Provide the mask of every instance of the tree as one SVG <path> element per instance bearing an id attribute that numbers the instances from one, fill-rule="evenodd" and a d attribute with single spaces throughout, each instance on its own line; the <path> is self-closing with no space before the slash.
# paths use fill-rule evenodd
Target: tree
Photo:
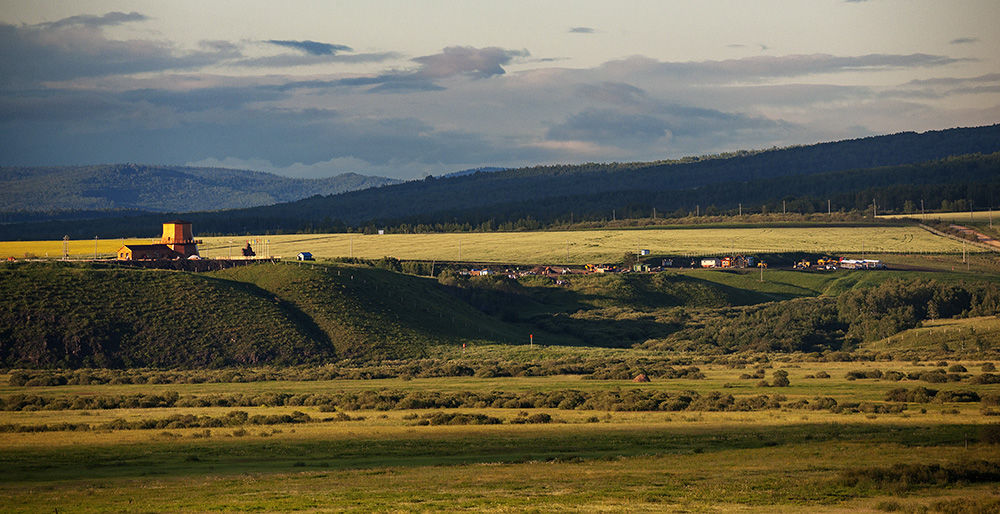
<path id="1" fill-rule="evenodd" d="M 631 269 L 634 265 L 638 264 L 639 259 L 637 254 L 633 252 L 625 252 L 623 259 L 623 267 L 626 268 Z"/>
<path id="2" fill-rule="evenodd" d="M 775 387 L 786 387 L 790 385 L 790 382 L 788 378 L 788 372 L 784 370 L 774 370 L 773 375 L 772 385 Z"/>

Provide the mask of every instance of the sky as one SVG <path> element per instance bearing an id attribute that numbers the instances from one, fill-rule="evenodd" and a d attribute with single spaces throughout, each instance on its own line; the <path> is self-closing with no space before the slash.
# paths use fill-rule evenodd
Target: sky
<path id="1" fill-rule="evenodd" d="M 334 1 L 0 1 L 0 166 L 72 165 L 126 162 L 253 169 L 297 177 L 325 177 L 347 172 L 411 179 L 485 166 L 509 167 L 563 163 L 644 161 L 828 141 L 882 134 L 1000 123 L 1000 3 L 995 0 L 886 0 L 510 1 L 498 2 L 402 0 Z"/>

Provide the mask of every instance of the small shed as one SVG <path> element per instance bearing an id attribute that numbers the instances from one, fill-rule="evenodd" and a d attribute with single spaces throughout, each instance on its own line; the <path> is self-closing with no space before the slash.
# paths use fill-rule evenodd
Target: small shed
<path id="1" fill-rule="evenodd" d="M 314 260 L 313 255 L 309 252 L 301 252 L 297 254 L 297 260 L 302 261 L 310 261 Z"/>
<path id="2" fill-rule="evenodd" d="M 700 261 L 701 268 L 712 268 L 721 267 L 722 263 L 721 259 L 715 258 L 705 258 Z"/>

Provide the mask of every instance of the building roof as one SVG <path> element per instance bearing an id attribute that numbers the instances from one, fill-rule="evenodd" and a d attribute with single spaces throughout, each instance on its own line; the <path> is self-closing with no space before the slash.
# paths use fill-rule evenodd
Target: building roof
<path id="1" fill-rule="evenodd" d="M 122 246 L 122 248 L 127 248 L 133 251 L 142 250 L 165 250 L 172 251 L 168 245 L 164 244 L 127 244 Z"/>

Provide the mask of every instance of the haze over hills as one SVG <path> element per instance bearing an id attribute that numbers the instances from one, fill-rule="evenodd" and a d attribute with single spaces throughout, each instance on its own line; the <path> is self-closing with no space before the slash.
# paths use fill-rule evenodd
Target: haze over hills
<path id="1" fill-rule="evenodd" d="M 397 183 L 400 180 L 349 173 L 318 179 L 291 178 L 263 172 L 231 169 L 131 164 L 47 167 L 0 167 L 0 211 L 131 210 L 163 212 L 177 212 L 245 208 L 293 201 L 315 195 L 327 195 Z"/>
<path id="2" fill-rule="evenodd" d="M 662 214 L 727 210 L 742 205 L 744 213 L 786 205 L 794 212 L 825 211 L 829 199 L 834 210 L 863 209 L 875 199 L 883 212 L 926 201 L 929 209 L 941 208 L 944 202 L 972 201 L 974 206 L 985 206 L 1000 198 L 1000 125 L 916 133 L 912 132 L 788 148 L 737 152 L 713 156 L 647 163 L 602 163 L 535 167 L 426 179 L 364 190 L 306 198 L 287 203 L 217 212 L 189 212 L 182 215 L 194 222 L 200 234 L 320 231 L 339 231 L 351 226 L 436 226 L 500 228 L 523 220 L 545 223 L 651 216 L 653 208 Z M 0 225 L 0 239 L 29 239 L 69 237 L 121 237 L 150 235 L 164 215 L 135 215 L 94 220 L 67 222 L 8 223 Z M 533 228 L 530 222 L 508 228 Z"/>

